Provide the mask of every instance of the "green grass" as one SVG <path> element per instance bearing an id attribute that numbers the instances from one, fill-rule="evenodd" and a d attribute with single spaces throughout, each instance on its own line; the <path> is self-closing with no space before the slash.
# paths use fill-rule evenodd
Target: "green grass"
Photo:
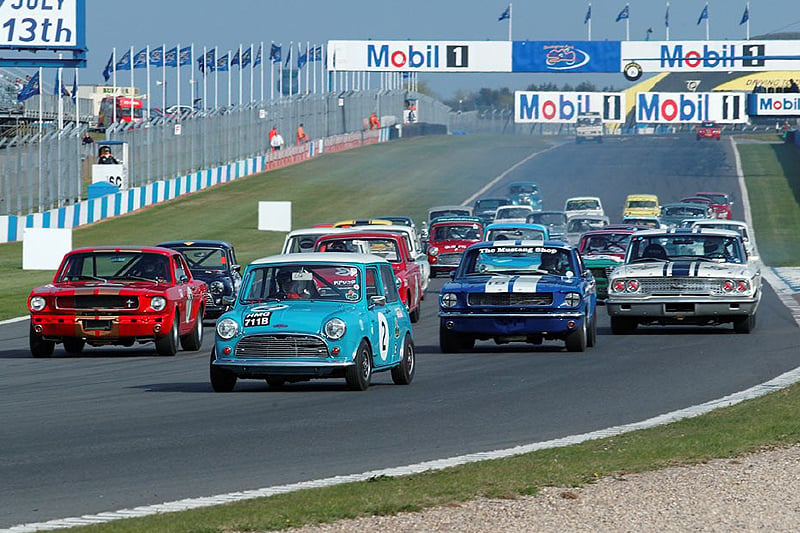
<path id="1" fill-rule="evenodd" d="M 279 252 L 286 234 L 281 232 L 264 232 L 257 229 L 257 201 L 292 201 L 293 228 L 301 228 L 345 219 L 393 214 L 410 215 L 418 221 L 424 220 L 429 205 L 460 203 L 501 171 L 548 144 L 537 138 L 517 136 L 440 136 L 406 140 L 321 156 L 301 164 L 227 183 L 127 215 L 76 229 L 73 233 L 73 247 L 105 244 L 150 245 L 172 239 L 223 239 L 234 243 L 239 262 L 246 264 L 254 259 Z M 26 315 L 28 295 L 31 289 L 52 280 L 54 272 L 22 271 L 22 243 L 0 244 L 0 319 Z"/>
<path id="2" fill-rule="evenodd" d="M 771 266 L 800 266 L 800 171 L 800 147 L 786 144 L 739 144 L 738 149 L 740 153 L 747 186 L 757 244 L 762 261 Z"/>
<path id="3" fill-rule="evenodd" d="M 261 531 L 362 516 L 393 514 L 406 511 L 416 511 L 430 506 L 454 504 L 478 497 L 507 498 L 536 494 L 541 487 L 550 486 L 572 487 L 590 483 L 603 476 L 619 476 L 681 464 L 701 463 L 717 458 L 729 458 L 770 447 L 788 446 L 800 442 L 800 386 L 794 386 L 778 392 L 698 417 L 663 426 L 562 448 L 549 449 L 504 459 L 480 462 L 439 471 L 396 478 L 381 477 L 370 481 L 310 490 L 189 511 L 114 522 L 77 529 L 88 532 L 204 532 Z"/>

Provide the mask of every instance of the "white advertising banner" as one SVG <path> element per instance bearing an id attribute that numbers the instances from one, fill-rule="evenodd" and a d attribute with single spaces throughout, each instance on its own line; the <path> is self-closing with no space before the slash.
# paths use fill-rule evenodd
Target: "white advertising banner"
<path id="1" fill-rule="evenodd" d="M 512 41 L 328 41 L 327 56 L 327 67 L 329 71 L 442 72 L 512 72 Z"/>
<path id="2" fill-rule="evenodd" d="M 575 123 L 579 114 L 590 112 L 598 112 L 602 115 L 604 123 L 623 123 L 625 119 L 625 93 L 585 92 L 551 92 L 515 91 L 515 123 Z"/>
<path id="3" fill-rule="evenodd" d="M 635 110 L 637 123 L 656 123 L 665 124 L 696 123 L 706 121 L 713 121 L 723 123 L 745 123 L 749 120 L 745 110 L 746 94 L 738 92 L 694 92 L 680 93 L 647 92 L 636 94 Z"/>
<path id="4" fill-rule="evenodd" d="M 753 116 L 800 116 L 800 93 L 774 93 L 760 94 L 752 94 L 748 96 L 750 100 L 749 114 Z"/>
<path id="5" fill-rule="evenodd" d="M 631 64 L 636 64 L 644 72 L 710 72 L 786 70 L 800 70 L 800 40 L 751 40 L 749 41 L 621 41 L 621 71 L 626 72 Z"/>

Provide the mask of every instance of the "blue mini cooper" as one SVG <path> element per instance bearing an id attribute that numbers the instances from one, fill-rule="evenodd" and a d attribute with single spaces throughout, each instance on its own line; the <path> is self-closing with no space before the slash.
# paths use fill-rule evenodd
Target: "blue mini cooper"
<path id="1" fill-rule="evenodd" d="M 580 352 L 596 343 L 596 292 L 594 279 L 590 271 L 585 268 L 575 248 L 562 242 L 525 240 L 480 242 L 467 248 L 457 269 L 440 292 L 439 327 L 441 352 L 450 353 L 473 348 L 476 340 L 493 340 L 498 344 L 517 342 L 541 344 L 544 339 L 564 340 L 568 351 Z"/>
<path id="2" fill-rule="evenodd" d="M 416 360 L 410 318 L 398 292 L 391 264 L 378 256 L 352 253 L 315 252 L 271 256 L 254 261 L 245 270 L 241 289 L 232 309 L 220 316 L 216 324 L 215 342 L 210 359 L 210 382 L 216 392 L 232 392 L 238 379 L 264 379 L 272 387 L 280 387 L 287 383 L 320 378 L 344 377 L 351 390 L 367 390 L 373 372 L 390 371 L 394 384 L 410 384 L 414 376 Z"/>

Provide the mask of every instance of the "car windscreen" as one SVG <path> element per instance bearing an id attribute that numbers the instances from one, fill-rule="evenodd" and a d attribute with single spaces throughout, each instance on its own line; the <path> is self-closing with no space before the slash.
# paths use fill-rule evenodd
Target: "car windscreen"
<path id="1" fill-rule="evenodd" d="M 476 211 L 485 211 L 494 210 L 503 205 L 510 203 L 504 199 L 484 199 L 482 200 L 477 200 L 474 207 Z"/>
<path id="2" fill-rule="evenodd" d="M 183 254 L 187 261 L 191 271 L 220 270 L 220 271 L 227 270 L 229 266 L 226 253 L 224 249 L 215 247 L 190 247 L 179 247 L 175 248 Z"/>
<path id="3" fill-rule="evenodd" d="M 484 240 L 490 241 L 501 240 L 545 240 L 545 233 L 541 230 L 529 228 L 514 228 L 504 229 L 499 228 L 488 230 Z"/>
<path id="4" fill-rule="evenodd" d="M 580 249 L 581 254 L 623 254 L 626 250 L 631 238 L 631 234 L 627 233 L 610 233 L 606 234 L 587 235 L 581 240 Z"/>
<path id="5" fill-rule="evenodd" d="M 461 275 L 471 276 L 480 275 L 539 275 L 546 274 L 565 275 L 569 272 L 574 273 L 569 250 L 563 248 L 542 246 L 496 246 L 494 247 L 483 247 L 469 250 L 462 261 Z"/>
<path id="6" fill-rule="evenodd" d="M 516 218 L 523 219 L 533 212 L 529 209 L 524 207 L 510 207 L 506 208 L 498 209 L 496 215 L 496 219 L 511 218 Z"/>
<path id="7" fill-rule="evenodd" d="M 469 210 L 463 209 L 449 209 L 445 210 L 431 211 L 429 215 L 430 220 L 441 217 L 460 216 L 470 216 L 471 214 Z"/>
<path id="8" fill-rule="evenodd" d="M 295 253 L 312 252 L 318 239 L 326 233 L 319 233 L 317 234 L 309 234 L 293 236 L 288 239 L 288 242 L 284 253 Z"/>
<path id="9" fill-rule="evenodd" d="M 93 251 L 95 252 L 78 253 L 70 255 L 59 275 L 58 281 L 99 280 L 132 280 L 171 281 L 169 258 L 163 254 L 147 253 L 131 251 Z"/>
<path id="10" fill-rule="evenodd" d="M 535 213 L 528 216 L 529 220 L 534 223 L 546 225 L 564 225 L 567 218 L 565 214 L 561 213 Z"/>
<path id="11" fill-rule="evenodd" d="M 438 224 L 433 227 L 432 235 L 433 241 L 462 240 L 467 240 L 478 241 L 481 237 L 481 232 L 480 227 L 476 224 Z"/>
<path id="12" fill-rule="evenodd" d="M 595 229 L 599 229 L 609 224 L 603 219 L 598 219 L 582 218 L 578 217 L 569 219 L 567 225 L 567 233 L 581 233 Z"/>
<path id="13" fill-rule="evenodd" d="M 657 208 L 657 202 L 650 200 L 631 200 L 626 204 L 631 208 Z"/>
<path id="14" fill-rule="evenodd" d="M 664 208 L 663 215 L 671 217 L 682 217 L 691 218 L 704 217 L 706 214 L 706 209 L 697 207 L 687 206 L 675 206 Z"/>
<path id="15" fill-rule="evenodd" d="M 509 189 L 509 194 L 530 194 L 534 193 L 538 191 L 538 186 L 533 184 L 524 184 L 522 185 L 512 185 Z"/>
<path id="16" fill-rule="evenodd" d="M 302 295 L 301 299 L 356 302 L 361 298 L 361 277 L 359 268 L 341 264 L 314 263 L 310 264 L 285 264 L 260 266 L 248 270 L 242 285 L 240 298 L 243 303 L 254 303 L 278 300 L 293 299 L 292 294 Z"/>
<path id="17" fill-rule="evenodd" d="M 707 261 L 725 263 L 745 263 L 746 259 L 741 243 L 741 237 L 731 237 L 715 235 L 687 234 L 644 236 L 634 234 L 631 239 L 627 261 L 636 262 L 676 260 L 685 261 Z"/>
<path id="18" fill-rule="evenodd" d="M 567 202 L 565 210 L 578 210 L 597 209 L 600 207 L 598 202 L 595 200 L 572 200 Z"/>

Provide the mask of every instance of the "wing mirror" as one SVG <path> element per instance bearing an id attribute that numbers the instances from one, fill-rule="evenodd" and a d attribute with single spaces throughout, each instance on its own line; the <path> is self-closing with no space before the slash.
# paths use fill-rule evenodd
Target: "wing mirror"
<path id="1" fill-rule="evenodd" d="M 369 301 L 371 306 L 385 306 L 386 304 L 386 297 L 382 295 L 376 295 L 374 296 L 370 296 L 370 297 Z"/>

